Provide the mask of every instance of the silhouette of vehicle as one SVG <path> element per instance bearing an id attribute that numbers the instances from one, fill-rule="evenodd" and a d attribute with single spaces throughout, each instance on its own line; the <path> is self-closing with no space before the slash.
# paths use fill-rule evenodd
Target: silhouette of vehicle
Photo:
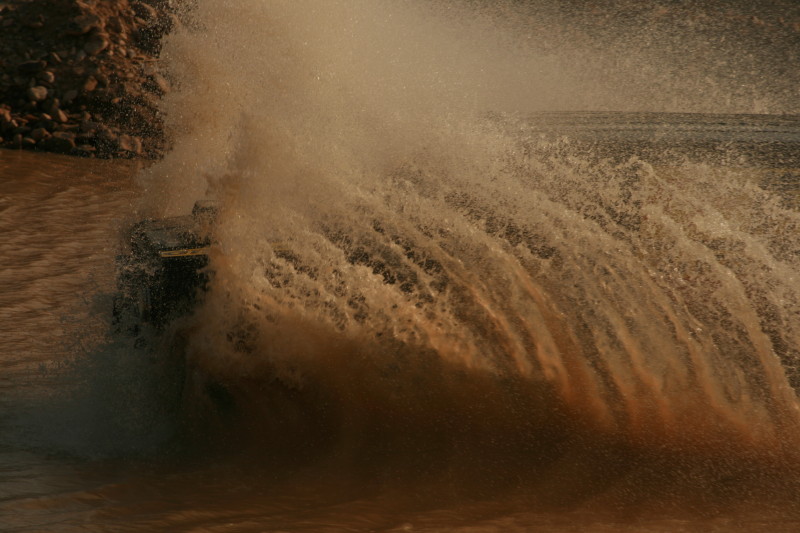
<path id="1" fill-rule="evenodd" d="M 141 326 L 146 324 L 161 330 L 169 321 L 190 311 L 207 285 L 209 274 L 207 270 L 211 228 L 218 212 L 214 202 L 200 201 L 193 207 L 192 214 L 161 219 L 147 219 L 132 225 L 128 236 L 129 252 L 117 258 L 117 277 L 118 291 L 114 306 L 114 322 L 119 326 L 137 331 Z"/>

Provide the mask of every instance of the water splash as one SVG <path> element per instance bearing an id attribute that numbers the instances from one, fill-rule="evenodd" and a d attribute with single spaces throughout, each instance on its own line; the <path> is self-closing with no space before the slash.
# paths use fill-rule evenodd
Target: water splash
<path id="1" fill-rule="evenodd" d="M 543 139 L 507 115 L 486 116 L 487 111 L 561 109 L 670 110 L 685 84 L 660 85 L 657 99 L 652 84 L 631 83 L 632 92 L 620 92 L 645 58 L 632 55 L 627 67 L 585 90 L 587 63 L 615 59 L 575 44 L 550 51 L 521 44 L 519 30 L 492 12 L 453 3 L 243 2 L 235 7 L 199 1 L 187 27 L 169 38 L 164 52 L 177 88 L 165 105 L 176 140 L 174 152 L 144 176 L 151 207 L 167 212 L 186 210 L 195 199 L 210 193 L 221 201 L 212 289 L 184 334 L 199 398 L 211 376 L 256 410 L 249 418 L 267 425 L 266 439 L 321 443 L 346 455 L 387 441 L 395 452 L 429 446 L 450 451 L 494 433 L 524 449 L 548 427 L 574 425 L 644 447 L 663 446 L 726 453 L 793 454 L 799 425 L 795 391 L 798 348 L 798 213 L 758 186 L 759 172 L 748 166 L 714 165 L 677 158 L 670 165 L 641 156 L 607 157 L 566 140 Z M 739 105 L 697 97 L 685 105 L 703 111 L 752 111 Z M 433 437 L 444 419 L 450 436 Z M 522 35 L 541 44 L 551 36 Z"/>

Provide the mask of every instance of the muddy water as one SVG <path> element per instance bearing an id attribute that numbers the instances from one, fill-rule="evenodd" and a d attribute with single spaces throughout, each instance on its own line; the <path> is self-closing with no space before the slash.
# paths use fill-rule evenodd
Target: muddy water
<path id="1" fill-rule="evenodd" d="M 798 209 L 798 119 L 772 82 L 699 35 L 639 33 L 611 48 L 600 42 L 571 42 L 534 4 L 462 2 L 200 2 L 164 44 L 163 65 L 175 88 L 162 102 L 174 148 L 163 160 L 141 171 L 126 163 L 101 163 L 14 152 L 0 153 L 0 281 L 0 530 L 24 531 L 796 531 L 800 525 L 800 415 L 796 392 L 800 387 L 800 213 Z M 204 196 L 217 201 L 208 291 L 192 312 L 159 329 L 143 324 L 112 324 L 116 254 L 125 248 L 124 228 L 141 217 L 183 214 Z M 575 109 L 629 113 L 551 113 Z M 700 62 L 685 70 L 687 56 Z"/>
<path id="2" fill-rule="evenodd" d="M 0 390 L 0 523 L 5 531 L 795 531 L 800 525 L 794 419 L 781 408 L 781 384 L 792 372 L 772 374 L 749 384 L 730 369 L 742 364 L 763 373 L 729 343 L 710 344 L 697 360 L 719 353 L 738 362 L 731 367 L 716 362 L 697 390 L 682 392 L 701 425 L 688 424 L 672 391 L 661 388 L 662 409 L 676 408 L 672 416 L 640 424 L 656 436 L 642 439 L 631 419 L 610 426 L 576 412 L 559 380 L 522 375 L 517 364 L 499 370 L 459 355 L 445 344 L 411 339 L 398 328 L 395 340 L 386 340 L 386 316 L 367 317 L 370 333 L 348 326 L 331 327 L 314 294 L 307 293 L 308 314 L 297 317 L 296 289 L 309 281 L 286 279 L 283 286 L 240 292 L 241 266 L 224 261 L 224 239 L 215 259 L 219 273 L 209 300 L 192 316 L 139 344 L 111 328 L 114 264 L 127 223 L 138 218 L 140 189 L 133 164 L 84 161 L 30 153 L 2 152 L 2 290 L 0 294 L 2 383 Z M 778 172 L 784 181 L 766 180 L 764 167 L 710 168 L 688 164 L 654 170 L 663 180 L 703 172 L 741 187 L 787 217 L 794 211 L 758 187 L 748 189 L 742 175 L 791 197 L 797 190 L 790 173 Z M 244 354 L 215 338 L 231 311 L 244 308 L 237 321 L 259 332 Z M 252 302 L 272 290 L 287 291 L 273 303 L 267 323 L 254 318 Z M 180 387 L 164 370 L 163 362 L 177 357 L 194 371 Z M 235 399 L 233 409 L 222 406 L 197 384 L 221 382 Z M 601 412 L 610 392 L 591 385 L 598 398 L 573 394 L 572 400 Z M 371 276 L 385 283 L 382 269 L 348 272 L 350 287 L 363 288 Z M 383 297 L 398 309 L 401 298 L 416 296 L 391 284 Z M 270 276 L 287 275 L 282 260 L 297 265 L 298 258 L 275 254 Z M 618 401 L 648 412 L 647 395 L 626 397 L 620 391 Z M 481 226 L 480 235 L 494 236 L 473 213 L 460 211 L 466 223 Z M 479 318 L 468 314 L 454 317 L 454 332 L 464 320 L 479 332 Z M 623 349 L 610 350 L 596 333 L 599 356 L 608 358 Z M 740 390 L 722 404 L 710 389 Z M 792 241 L 761 227 L 762 240 Z M 618 382 L 631 379 L 622 366 L 610 367 Z M 664 367 L 659 376 L 667 381 L 676 368 Z M 730 415 L 729 404 L 745 412 L 740 418 Z M 285 340 L 272 336 L 276 320 Z M 715 319 L 698 315 L 710 329 Z"/>

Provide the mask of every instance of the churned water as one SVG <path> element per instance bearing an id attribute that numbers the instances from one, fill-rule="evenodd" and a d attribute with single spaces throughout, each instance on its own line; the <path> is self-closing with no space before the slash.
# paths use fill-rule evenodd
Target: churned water
<path id="1" fill-rule="evenodd" d="M 696 81 L 718 92 L 709 95 L 670 75 L 670 58 L 631 54 L 629 58 L 564 42 L 528 9 L 441 2 L 241 2 L 236 5 L 200 1 L 162 51 L 175 90 L 164 101 L 175 148 L 148 169 L 8 152 L 2 153 L 1 278 L 0 521 L 8 531 L 531 531 L 792 531 L 798 529 L 800 338 L 800 214 L 797 210 L 800 122 L 768 84 L 723 93 L 725 80 Z M 125 227 L 141 217 L 185 213 L 196 200 L 211 197 L 220 206 L 211 249 L 209 290 L 191 314 L 136 339 L 111 327 L 115 258 L 125 240 Z"/>

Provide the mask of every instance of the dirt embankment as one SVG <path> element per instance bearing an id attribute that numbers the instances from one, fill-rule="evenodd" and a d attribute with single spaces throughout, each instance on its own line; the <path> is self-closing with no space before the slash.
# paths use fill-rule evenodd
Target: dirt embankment
<path id="1" fill-rule="evenodd" d="M 170 90 L 170 84 L 158 70 L 157 61 L 161 37 L 179 23 L 175 4 L 169 0 L 118 0 L 114 1 L 48 0 L 0 0 L 0 146 L 49 151 L 89 157 L 158 157 L 164 150 L 162 123 L 157 107 L 158 98 Z"/>

